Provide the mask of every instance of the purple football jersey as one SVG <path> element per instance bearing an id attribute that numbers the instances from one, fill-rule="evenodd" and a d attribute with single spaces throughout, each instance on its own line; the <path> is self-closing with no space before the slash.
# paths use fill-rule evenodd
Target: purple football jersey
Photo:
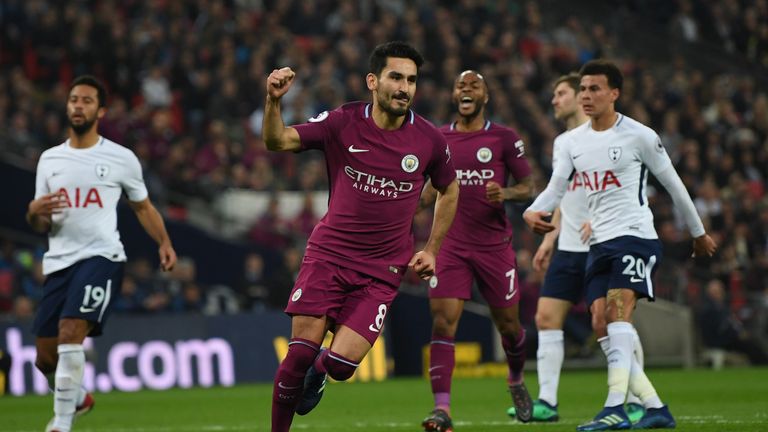
<path id="1" fill-rule="evenodd" d="M 481 250 L 496 250 L 504 248 L 511 240 L 512 226 L 506 215 L 503 204 L 489 202 L 486 197 L 486 186 L 489 181 L 494 181 L 506 188 L 510 174 L 518 181 L 530 175 L 531 169 L 524 155 L 524 144 L 515 131 L 509 128 L 487 121 L 483 129 L 473 132 L 460 132 L 455 130 L 453 123 L 440 128 L 447 140 L 460 187 L 458 207 L 454 221 L 443 244 L 443 248 L 448 247 Z"/>
<path id="2" fill-rule="evenodd" d="M 294 126 L 300 135 L 302 149 L 319 149 L 325 152 L 330 187 L 328 211 L 316 226 L 308 241 L 306 256 L 325 260 L 383 280 L 398 286 L 413 252 L 412 222 L 426 177 L 438 188 L 446 187 L 456 178 L 444 136 L 428 121 L 409 111 L 401 128 L 389 131 L 381 129 L 375 124 L 371 115 L 372 107 L 370 103 L 356 102 L 343 105 L 332 112 L 323 112 L 305 124 Z"/>

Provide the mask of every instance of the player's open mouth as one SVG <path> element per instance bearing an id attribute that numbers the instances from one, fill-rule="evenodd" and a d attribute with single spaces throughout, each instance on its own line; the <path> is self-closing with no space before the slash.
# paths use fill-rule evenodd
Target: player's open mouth
<path id="1" fill-rule="evenodd" d="M 472 108 L 474 100 L 470 97 L 466 96 L 462 98 L 461 98 L 459 106 L 462 108 Z"/>

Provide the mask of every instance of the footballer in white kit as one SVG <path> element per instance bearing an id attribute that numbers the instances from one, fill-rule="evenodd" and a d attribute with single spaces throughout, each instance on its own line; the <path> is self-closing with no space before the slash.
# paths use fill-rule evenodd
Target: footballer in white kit
<path id="1" fill-rule="evenodd" d="M 706 233 L 692 201 L 656 133 L 644 125 L 615 111 L 614 105 L 621 92 L 623 77 L 617 66 L 604 60 L 593 60 L 582 66 L 579 100 L 590 121 L 568 133 L 557 156 L 558 162 L 547 187 L 523 215 L 526 222 L 537 233 L 547 233 L 555 228 L 542 218 L 556 207 L 568 187 L 568 178 L 573 174 L 573 182 L 586 191 L 592 232 L 586 270 L 587 300 L 591 303 L 604 302 L 608 337 L 604 349 L 608 354 L 608 394 L 604 407 L 593 420 L 579 426 L 578 431 L 609 430 L 635 428 L 674 428 L 676 423 L 667 406 L 663 404 L 632 352 L 635 333 L 631 320 L 637 298 L 654 298 L 652 276 L 661 259 L 661 246 L 653 225 L 653 218 L 646 196 L 647 176 L 651 172 L 671 195 L 675 205 L 682 213 L 692 237 L 695 256 L 715 254 L 716 244 Z M 636 424 L 632 424 L 623 408 L 630 384 L 647 411 Z"/>
<path id="2" fill-rule="evenodd" d="M 82 76 L 75 79 L 70 88 L 67 103 L 67 114 L 69 121 L 69 138 L 63 143 L 47 150 L 41 156 L 37 166 L 35 198 L 29 204 L 27 220 L 34 230 L 48 235 L 49 247 L 43 258 L 43 272 L 46 276 L 43 292 L 34 323 L 37 353 L 36 366 L 48 379 L 54 394 L 54 416 L 45 428 L 46 432 L 70 432 L 75 416 L 89 412 L 94 404 L 93 397 L 81 387 L 85 357 L 82 344 L 86 336 L 97 336 L 101 334 L 111 308 L 112 299 L 119 295 L 123 276 L 123 267 L 126 257 L 117 228 L 117 207 L 121 194 L 125 193 L 131 207 L 145 230 L 159 245 L 158 251 L 162 270 L 170 270 L 177 259 L 160 214 L 149 200 L 139 161 L 132 151 L 98 135 L 98 121 L 105 113 L 106 91 L 99 81 L 89 76 Z"/>
<path id="3" fill-rule="evenodd" d="M 588 264 L 588 297 L 591 301 L 611 287 L 633 288 L 642 297 L 655 298 L 650 275 L 661 259 L 661 249 L 646 195 L 648 173 L 653 173 L 672 194 L 676 204 L 680 203 L 693 237 L 705 235 L 703 225 L 658 136 L 653 130 L 622 114 L 618 114 L 615 124 L 607 130 L 595 131 L 589 121 L 564 135 L 550 184 L 529 209 L 550 211 L 569 187 L 583 189 L 586 195 L 592 231 Z M 610 280 L 591 281 L 603 254 L 613 249 L 627 252 L 621 259 L 623 265 L 610 275 Z M 572 173 L 573 177 L 569 185 L 568 178 Z"/>

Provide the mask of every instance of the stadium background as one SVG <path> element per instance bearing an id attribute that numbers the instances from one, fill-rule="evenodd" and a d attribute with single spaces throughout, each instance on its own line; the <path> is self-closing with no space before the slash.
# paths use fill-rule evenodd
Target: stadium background
<path id="1" fill-rule="evenodd" d="M 457 73 L 469 67 L 482 72 L 490 88 L 489 118 L 515 128 L 524 139 L 539 189 L 545 185 L 550 169 L 552 140 L 563 128 L 551 118 L 551 82 L 591 58 L 606 57 L 620 63 L 626 81 L 618 109 L 657 130 L 721 251 L 714 259 L 689 260 L 689 236 L 666 194 L 651 188 L 656 225 L 667 255 L 655 282 L 666 309 L 655 311 L 660 320 L 670 316 L 683 340 L 694 338 L 687 357 L 675 357 L 671 364 L 689 366 L 710 361 L 743 364 L 768 362 L 768 200 L 765 195 L 768 159 L 768 1 L 712 1 L 694 0 L 554 1 L 260 1 L 93 1 L 5 0 L 0 5 L 0 182 L 4 185 L 0 229 L 0 347 L 17 355 L 15 383 L 26 391 L 32 390 L 29 323 L 41 293 L 40 259 L 46 243 L 24 225 L 24 213 L 33 193 L 35 163 L 41 151 L 61 142 L 66 132 L 64 106 L 68 82 L 78 74 L 91 73 L 106 81 L 111 95 L 100 133 L 134 150 L 142 161 L 151 196 L 165 216 L 181 262 L 171 275 L 158 274 L 155 249 L 126 207 L 120 208 L 120 225 L 129 255 L 128 272 L 105 347 L 95 340 L 93 385 L 130 390 L 136 386 L 162 389 L 176 385 L 231 384 L 220 362 L 207 378 L 167 370 L 180 358 L 203 357 L 202 350 L 221 362 L 228 350 L 214 343 L 223 336 L 234 349 L 233 366 L 244 381 L 268 381 L 276 365 L 280 342 L 266 335 L 287 335 L 287 321 L 281 313 L 308 234 L 324 209 L 327 186 L 321 153 L 268 154 L 259 138 L 265 78 L 272 68 L 289 65 L 298 73 L 297 87 L 283 101 L 286 123 L 297 123 L 349 100 L 370 99 L 364 84 L 367 54 L 379 42 L 400 38 L 416 45 L 428 59 L 420 74 L 414 110 L 439 125 L 451 120 L 450 88 Z M 395 364 L 374 364 L 400 376 L 420 372 L 421 350 L 429 335 L 425 290 L 411 275 L 394 307 L 385 344 Z M 524 318 L 531 327 L 540 274 L 531 270 L 530 258 L 539 240 L 521 225 L 521 207 L 510 206 L 525 291 Z M 568 328 L 569 365 L 601 366 L 602 354 L 595 350 L 583 309 L 572 315 Z M 469 359 L 494 360 L 490 323 L 471 307 L 459 339 L 480 340 L 481 346 L 466 346 Z M 431 216 L 424 212 L 413 221 L 416 238 L 425 241 Z M 116 343 L 121 349 L 123 371 L 109 369 Z"/>

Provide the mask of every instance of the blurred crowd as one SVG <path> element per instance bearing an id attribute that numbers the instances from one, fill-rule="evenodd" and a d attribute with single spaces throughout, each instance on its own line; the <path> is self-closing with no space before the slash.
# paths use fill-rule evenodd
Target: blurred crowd
<path id="1" fill-rule="evenodd" d="M 285 98 L 282 112 L 288 123 L 298 123 L 347 101 L 370 99 L 364 82 L 368 53 L 380 42 L 396 39 L 409 41 L 420 49 L 428 61 L 420 71 L 414 110 L 439 125 L 452 120 L 450 93 L 454 77 L 465 68 L 479 69 L 490 88 L 490 119 L 514 127 L 525 140 L 538 187 L 545 185 L 551 168 L 551 144 L 563 127 L 553 120 L 549 102 L 553 80 L 593 58 L 604 57 L 617 61 L 626 75 L 618 110 L 657 130 L 707 226 L 722 248 L 714 259 L 691 261 L 688 233 L 665 192 L 650 188 L 658 232 L 665 246 L 666 264 L 661 267 L 657 281 L 659 297 L 702 308 L 709 302 L 706 286 L 714 280 L 723 284 L 728 311 L 742 323 L 753 323 L 768 307 L 768 201 L 765 190 L 768 173 L 768 95 L 763 77 L 753 71 L 768 71 L 768 1 L 642 0 L 572 2 L 568 11 L 550 1 L 417 0 L 243 0 L 147 1 L 87 0 L 60 2 L 49 0 L 6 0 L 0 4 L 0 141 L 3 154 L 33 168 L 41 151 L 62 141 L 67 126 L 63 108 L 68 84 L 77 74 L 92 73 L 105 81 L 111 95 L 101 134 L 134 150 L 145 165 L 145 176 L 153 198 L 168 207 L 183 208 L 190 196 L 210 200 L 228 187 L 264 191 L 328 189 L 323 160 L 318 151 L 296 155 L 267 153 L 259 138 L 266 76 L 275 67 L 290 66 L 298 73 L 294 88 Z M 193 274 L 172 276 L 169 281 L 147 276 L 141 263 L 134 260 L 124 286 L 129 293 L 120 303 L 125 310 L 185 310 L 213 288 L 196 286 Z M 280 228 L 280 248 L 298 248 L 315 220 L 307 216 L 297 224 L 268 214 L 251 232 L 251 240 L 272 246 L 275 241 L 265 223 Z M 700 43 L 717 52 L 737 56 L 751 66 L 742 71 L 708 73 L 677 47 Z M 22 250 L 24 267 L 14 289 L 35 300 L 26 287 L 39 284 L 37 252 Z M 675 40 L 661 61 L 635 49 L 629 38 L 655 38 Z M 269 282 L 230 288 L 242 308 L 252 308 Z M 534 253 L 538 239 L 523 228 L 515 207 L 516 245 L 522 258 Z M 642 14 L 657 26 L 638 33 L 626 32 L 626 17 Z M 542 278 L 520 259 L 527 282 L 535 291 Z M 418 237 L 428 233 L 430 216 L 417 216 L 414 227 Z"/>

